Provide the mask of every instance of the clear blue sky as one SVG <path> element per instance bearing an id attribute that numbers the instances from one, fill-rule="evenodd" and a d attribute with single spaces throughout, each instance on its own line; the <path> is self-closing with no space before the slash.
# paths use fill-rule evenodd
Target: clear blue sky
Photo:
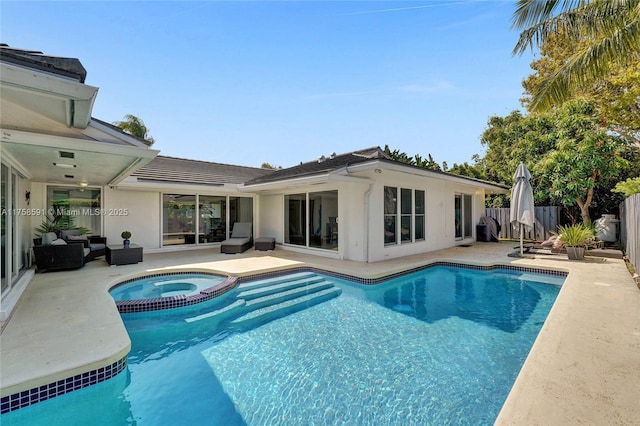
<path id="1" fill-rule="evenodd" d="M 163 155 L 259 167 L 263 162 L 286 167 L 334 152 L 340 153 L 386 144 L 411 156 L 431 154 L 438 163 L 471 162 L 472 155 L 485 153 L 479 139 L 491 115 L 503 115 L 520 108 L 521 82 L 530 72 L 531 55 L 512 57 L 511 52 L 519 34 L 509 26 L 515 3 L 508 1 L 278 1 L 12 2 L 0 2 L 0 41 L 14 47 L 37 50 L 53 55 L 79 58 L 88 72 L 86 83 L 100 88 L 93 115 L 107 122 L 121 121 L 126 113 L 143 118 Z"/>

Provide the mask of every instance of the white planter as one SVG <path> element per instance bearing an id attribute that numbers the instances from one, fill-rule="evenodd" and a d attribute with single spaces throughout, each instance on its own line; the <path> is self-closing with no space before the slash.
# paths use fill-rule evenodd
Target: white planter
<path id="1" fill-rule="evenodd" d="M 568 259 L 573 260 L 581 260 L 584 258 L 584 254 L 585 248 L 580 246 L 581 247 L 571 246 L 566 246 L 567 256 L 568 254 Z"/>

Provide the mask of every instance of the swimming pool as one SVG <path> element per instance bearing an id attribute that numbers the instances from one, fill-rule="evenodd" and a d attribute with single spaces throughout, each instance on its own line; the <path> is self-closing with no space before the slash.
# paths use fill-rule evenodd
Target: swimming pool
<path id="1" fill-rule="evenodd" d="M 253 290 L 239 288 L 211 302 L 168 311 L 122 315 L 133 342 L 127 371 L 108 381 L 3 415 L 2 424 L 163 424 L 263 425 L 268 424 L 492 424 L 496 417 L 556 297 L 564 277 L 503 270 L 485 271 L 437 266 L 374 286 L 364 286 L 322 275 L 316 285 L 328 280 L 341 293 L 308 308 L 291 308 L 258 322 L 236 321 L 248 314 L 241 310 L 232 315 L 214 315 L 239 301 L 239 295 Z"/>

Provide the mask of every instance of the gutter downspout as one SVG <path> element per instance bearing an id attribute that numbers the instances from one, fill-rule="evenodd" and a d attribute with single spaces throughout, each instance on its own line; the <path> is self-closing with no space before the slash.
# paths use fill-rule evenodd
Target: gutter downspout
<path id="1" fill-rule="evenodd" d="M 370 197 L 375 181 L 370 179 L 366 179 L 369 181 L 369 187 L 364 195 L 365 218 L 364 225 L 364 234 L 365 256 L 365 262 L 370 263 L 369 245 L 370 215 Z M 349 171 L 349 163 L 344 168 L 344 170 L 349 176 L 352 172 Z"/>
<path id="2" fill-rule="evenodd" d="M 370 263 L 369 254 L 369 233 L 370 211 L 370 198 L 371 192 L 373 188 L 374 182 L 370 182 L 368 190 L 365 193 L 365 203 L 364 201 L 366 214 L 365 215 L 365 246 L 365 259 L 366 263 Z"/>

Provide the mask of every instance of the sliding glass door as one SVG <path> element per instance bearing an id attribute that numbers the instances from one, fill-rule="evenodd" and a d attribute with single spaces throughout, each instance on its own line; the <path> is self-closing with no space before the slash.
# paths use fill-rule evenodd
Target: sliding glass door
<path id="1" fill-rule="evenodd" d="M 10 272 L 9 266 L 10 262 L 9 249 L 8 250 L 9 238 L 8 234 L 9 224 L 9 209 L 8 186 L 9 170 L 3 163 L 1 166 L 0 193 L 0 218 L 1 232 L 0 236 L 1 254 L 0 258 L 1 268 L 1 288 L 0 292 L 3 293 L 8 290 L 9 284 L 8 276 Z"/>
<path id="2" fill-rule="evenodd" d="M 307 242 L 306 209 L 306 194 L 291 194 L 285 196 L 285 243 L 297 245 L 306 246 Z"/>
<path id="3" fill-rule="evenodd" d="M 196 216 L 196 199 L 195 195 L 172 194 L 163 194 L 163 246 L 174 245 L 195 244 Z"/>
<path id="4" fill-rule="evenodd" d="M 455 239 L 459 240 L 472 237 L 472 224 L 473 220 L 472 211 L 472 196 L 467 194 L 455 194 L 454 207 L 455 238 Z"/>
<path id="5" fill-rule="evenodd" d="M 338 190 L 323 191 L 285 195 L 285 243 L 307 247 L 337 250 L 339 238 L 338 209 Z"/>
<path id="6" fill-rule="evenodd" d="M 199 243 L 203 243 L 220 242 L 226 239 L 226 196 L 199 196 Z"/>
<path id="7" fill-rule="evenodd" d="M 229 236 L 232 231 L 234 223 L 239 221 L 253 223 L 253 197 L 233 197 L 209 195 L 183 194 L 163 194 L 163 215 L 162 220 L 163 246 L 201 244 L 215 243 L 223 241 Z"/>

